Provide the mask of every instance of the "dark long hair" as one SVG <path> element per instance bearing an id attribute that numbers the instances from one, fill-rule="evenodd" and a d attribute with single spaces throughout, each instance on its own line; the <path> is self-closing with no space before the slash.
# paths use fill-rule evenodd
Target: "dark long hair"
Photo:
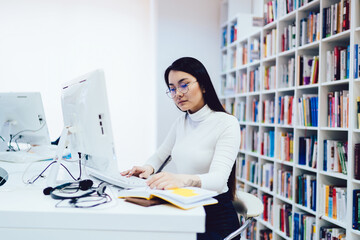
<path id="1" fill-rule="evenodd" d="M 169 87 L 169 81 L 168 77 L 171 70 L 185 72 L 195 77 L 200 87 L 203 92 L 204 102 L 208 105 L 211 110 L 219 112 L 226 112 L 217 95 L 208 73 L 205 67 L 201 62 L 194 58 L 190 57 L 183 57 L 173 62 L 165 71 L 164 76 L 167 87 Z M 235 175 L 235 164 L 234 164 L 227 183 L 233 200 L 235 197 L 236 186 Z"/>

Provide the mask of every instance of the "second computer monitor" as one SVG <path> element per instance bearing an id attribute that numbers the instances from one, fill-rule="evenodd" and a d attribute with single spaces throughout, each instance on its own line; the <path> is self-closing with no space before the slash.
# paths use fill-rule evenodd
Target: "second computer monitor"
<path id="1" fill-rule="evenodd" d="M 48 130 L 43 105 L 41 95 L 39 92 L 22 92 L 20 93 L 10 92 L 0 93 L 0 126 L 1 146 L 6 146 L 5 149 L 0 149 L 2 151 L 11 149 L 15 150 L 19 150 L 18 143 L 26 143 L 32 145 L 49 145 L 51 144 Z M 9 142 L 14 148 L 8 146 Z"/>

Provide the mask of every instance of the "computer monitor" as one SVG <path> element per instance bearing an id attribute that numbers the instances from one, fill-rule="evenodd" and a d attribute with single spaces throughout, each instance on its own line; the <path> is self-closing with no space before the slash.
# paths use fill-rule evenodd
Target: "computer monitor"
<path id="1" fill-rule="evenodd" d="M 0 139 L 0 151 L 11 150 L 16 151 L 20 149 L 19 144 L 24 143 L 32 145 L 49 145 L 51 144 L 43 106 L 40 92 L 4 92 L 0 94 L 0 135 L 2 139 Z M 12 146 L 8 146 L 10 142 Z"/>
<path id="2" fill-rule="evenodd" d="M 64 84 L 62 90 L 62 106 L 64 126 L 72 129 L 68 136 L 70 153 L 77 158 L 79 152 L 84 159 L 83 164 L 87 167 L 103 172 L 112 173 L 118 172 L 116 156 L 114 146 L 112 130 L 106 88 L 104 73 L 102 70 L 95 70 Z"/>

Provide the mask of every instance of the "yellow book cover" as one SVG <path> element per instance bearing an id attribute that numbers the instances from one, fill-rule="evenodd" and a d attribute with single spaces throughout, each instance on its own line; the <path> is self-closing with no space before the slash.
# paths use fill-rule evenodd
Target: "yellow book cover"
<path id="1" fill-rule="evenodd" d="M 329 185 L 325 185 L 325 216 L 329 216 L 329 208 L 328 210 L 329 206 Z"/>
<path id="2" fill-rule="evenodd" d="M 218 202 L 214 197 L 218 195 L 218 193 L 214 191 L 204 189 L 195 187 L 191 187 L 177 188 L 166 190 L 162 190 L 150 189 L 148 186 L 143 188 L 137 188 L 131 189 L 119 190 L 118 194 L 118 198 L 122 198 L 131 197 L 141 198 L 149 200 L 157 197 L 166 201 L 182 209 L 190 209 L 195 207 L 215 204 Z"/>

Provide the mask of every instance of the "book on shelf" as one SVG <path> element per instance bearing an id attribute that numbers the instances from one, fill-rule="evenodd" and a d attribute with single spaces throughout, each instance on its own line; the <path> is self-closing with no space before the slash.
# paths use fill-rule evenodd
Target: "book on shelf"
<path id="1" fill-rule="evenodd" d="M 235 22 L 231 25 L 230 30 L 230 41 L 231 43 L 236 41 L 237 40 L 237 36 L 238 34 L 237 35 L 238 29 L 237 22 Z"/>
<path id="2" fill-rule="evenodd" d="M 246 121 L 246 103 L 247 102 L 243 101 L 237 99 L 235 102 L 235 109 L 234 116 L 239 120 L 237 121 L 244 122 Z"/>
<path id="3" fill-rule="evenodd" d="M 246 179 L 246 171 L 247 169 L 245 157 L 244 155 L 240 154 L 237 158 L 237 163 L 236 161 L 237 167 L 237 174 L 238 178 L 242 179 Z"/>
<path id="4" fill-rule="evenodd" d="M 273 212 L 273 207 L 274 201 L 273 196 L 264 193 L 261 198 L 264 206 L 264 210 L 262 214 L 262 219 L 267 222 L 273 225 L 273 221 L 274 217 Z"/>
<path id="5" fill-rule="evenodd" d="M 251 132 L 251 144 L 250 149 L 251 151 L 256 153 L 258 152 L 259 140 L 259 134 L 258 129 L 253 129 Z"/>
<path id="6" fill-rule="evenodd" d="M 240 61 L 239 65 L 244 65 L 248 63 L 248 45 L 247 43 L 243 43 L 240 47 L 239 49 L 240 53 L 239 51 L 239 58 L 241 55 L 241 63 Z"/>
<path id="7" fill-rule="evenodd" d="M 320 228 L 320 240 L 326 240 L 330 239 L 333 240 L 339 240 L 346 239 L 346 230 L 342 228 L 328 227 L 323 226 L 321 227 Z"/>
<path id="8" fill-rule="evenodd" d="M 347 189 L 348 188 L 344 187 L 323 184 L 319 186 L 321 187 L 320 194 L 320 200 L 321 211 L 325 216 L 339 221 L 345 221 L 346 219 L 346 211 L 347 207 L 346 200 Z"/>
<path id="9" fill-rule="evenodd" d="M 252 62 L 256 60 L 259 60 L 260 58 L 260 39 L 256 38 L 255 38 L 251 40 L 250 47 L 250 62 Z"/>
<path id="10" fill-rule="evenodd" d="M 246 93 L 247 89 L 247 73 L 245 72 L 240 72 L 237 76 L 237 88 L 236 93 Z"/>
<path id="11" fill-rule="evenodd" d="M 341 0 L 337 3 L 335 3 L 328 7 L 323 9 L 323 38 L 329 37 L 331 36 L 347 30 L 350 29 L 350 14 L 351 8 L 350 10 L 351 3 L 350 5 L 350 0 Z"/>
<path id="12" fill-rule="evenodd" d="M 288 199 L 291 200 L 292 200 L 292 191 L 293 187 L 292 182 L 292 172 L 281 169 L 278 170 L 278 174 L 277 176 L 278 178 L 277 183 L 278 181 L 278 186 L 277 193 L 283 197 Z"/>
<path id="13" fill-rule="evenodd" d="M 314 211 L 316 211 L 316 200 L 317 196 L 316 185 L 317 181 L 316 179 L 316 175 L 307 174 L 303 174 L 296 177 L 295 195 L 296 203 L 297 203 Z"/>
<path id="14" fill-rule="evenodd" d="M 353 189 L 353 193 L 352 210 L 352 228 L 356 230 L 360 230 L 360 194 L 360 189 Z"/>
<path id="15" fill-rule="evenodd" d="M 274 100 L 264 100 L 263 103 L 263 121 L 261 122 L 266 123 L 274 123 L 275 105 L 275 104 Z"/>
<path id="16" fill-rule="evenodd" d="M 296 44 L 296 28 L 295 23 L 293 23 L 283 28 L 283 32 L 281 36 L 281 50 L 282 52 L 295 48 Z"/>
<path id="17" fill-rule="evenodd" d="M 279 96 L 279 109 L 278 124 L 287 125 L 293 125 L 293 121 L 294 115 L 293 111 L 294 107 L 293 108 L 294 100 L 294 96 L 288 95 L 284 95 L 286 96 Z"/>
<path id="18" fill-rule="evenodd" d="M 259 165 L 257 161 L 255 161 L 247 159 L 245 163 L 246 173 L 246 180 L 252 183 L 257 184 L 258 184 L 258 167 Z"/>
<path id="19" fill-rule="evenodd" d="M 316 94 L 303 94 L 303 96 L 298 99 L 298 109 L 299 125 L 302 126 L 310 126 L 317 127 L 318 125 L 318 95 Z"/>
<path id="20" fill-rule="evenodd" d="M 287 63 L 281 64 L 279 66 L 279 77 L 280 75 L 279 84 L 279 88 L 287 88 L 292 87 L 294 86 L 295 78 L 295 58 L 291 57 L 293 58 L 288 59 Z"/>
<path id="21" fill-rule="evenodd" d="M 118 191 L 118 198 L 137 198 L 149 200 L 156 198 L 162 199 L 171 204 L 184 210 L 189 209 L 196 207 L 201 206 L 216 204 L 218 202 L 214 197 L 218 195 L 217 191 L 213 191 L 195 187 L 190 187 L 178 188 L 166 190 L 160 190 L 152 189 L 148 187 L 144 187 L 140 188 L 126 189 Z"/>
<path id="22" fill-rule="evenodd" d="M 262 155 L 270 157 L 274 157 L 274 146 L 275 142 L 274 135 L 275 132 L 273 131 L 269 131 L 267 132 L 263 132 L 263 134 L 261 134 L 261 138 L 260 153 Z"/>
<path id="23" fill-rule="evenodd" d="M 354 58 L 353 65 L 353 71 L 354 79 L 355 79 L 359 78 L 360 60 L 359 62 L 360 56 L 359 58 L 360 53 L 359 48 L 359 44 L 354 44 L 354 55 L 353 60 Z"/>
<path id="24" fill-rule="evenodd" d="M 261 229 L 259 232 L 259 234 L 260 240 L 271 240 L 273 239 L 273 235 L 272 230 L 268 229 Z"/>
<path id="25" fill-rule="evenodd" d="M 240 144 L 240 148 L 238 149 L 242 150 L 245 150 L 246 148 L 246 128 L 244 127 L 240 127 L 240 138 L 241 136 L 240 141 L 241 139 Z"/>
<path id="26" fill-rule="evenodd" d="M 324 155 L 323 170 L 329 172 L 335 172 L 342 173 L 347 176 L 348 162 L 348 145 L 347 141 L 329 140 L 324 140 Z"/>
<path id="27" fill-rule="evenodd" d="M 267 189 L 270 191 L 274 190 L 273 189 L 273 185 L 274 171 L 274 164 L 270 163 L 266 163 L 262 165 L 261 178 L 261 185 L 262 187 Z"/>
<path id="28" fill-rule="evenodd" d="M 318 83 L 319 67 L 319 56 L 299 55 L 298 58 L 298 67 L 299 71 L 297 77 L 297 81 L 299 86 L 305 85 L 314 84 Z"/>
<path id="29" fill-rule="evenodd" d="M 279 158 L 282 162 L 283 161 L 293 162 L 293 154 L 294 150 L 293 145 L 294 141 L 293 137 L 293 133 L 287 132 L 278 132 L 278 139 L 281 140 L 277 142 L 281 144 L 277 144 L 278 150 L 278 160 Z"/>
<path id="30" fill-rule="evenodd" d="M 360 180 L 360 143 L 356 143 L 354 147 L 354 179 L 359 180 Z"/>
<path id="31" fill-rule="evenodd" d="M 276 66 L 263 66 L 263 84 L 264 90 L 271 90 L 276 88 Z"/>
<path id="32" fill-rule="evenodd" d="M 226 47 L 227 45 L 227 29 L 225 26 L 222 31 L 222 47 Z"/>
<path id="33" fill-rule="evenodd" d="M 253 98 L 252 100 L 251 113 L 251 121 L 254 122 L 258 122 L 258 103 L 259 103 L 258 99 Z"/>
<path id="34" fill-rule="evenodd" d="M 256 227 L 257 223 L 255 219 L 246 229 L 243 236 L 245 236 L 245 239 L 250 240 L 254 240 L 258 239 L 256 237 L 256 229 L 257 229 Z M 269 238 L 268 240 L 270 240 Z"/>
<path id="35" fill-rule="evenodd" d="M 263 41 L 262 56 L 265 58 L 270 57 L 276 54 L 277 52 L 276 45 L 276 41 L 277 29 L 275 28 L 273 29 L 271 29 L 270 32 L 266 33 L 266 34 L 264 37 Z"/>
<path id="36" fill-rule="evenodd" d="M 326 53 L 327 64 L 326 65 L 326 81 L 329 82 L 338 80 L 349 79 L 350 56 L 350 45 L 347 46 L 336 46 L 335 45 L 334 50 L 327 50 Z"/>
<path id="37" fill-rule="evenodd" d="M 357 113 L 356 111 L 357 117 L 356 117 L 357 119 L 357 128 L 360 129 L 360 98 L 359 95 L 356 99 L 358 100 L 356 100 L 357 106 Z"/>
<path id="38" fill-rule="evenodd" d="M 284 233 L 287 237 L 291 237 L 292 233 L 291 231 L 292 225 L 292 206 L 288 204 L 284 203 L 285 204 L 276 205 L 277 207 L 277 211 L 279 222 L 279 230 Z"/>
<path id="39" fill-rule="evenodd" d="M 294 217 L 293 221 L 294 221 L 293 231 L 294 237 L 293 235 L 293 240 L 311 240 L 316 239 L 316 227 L 315 216 L 306 213 L 300 212 L 294 212 Z"/>
<path id="40" fill-rule="evenodd" d="M 349 121 L 348 117 L 349 113 L 349 91 L 347 90 L 342 90 L 340 91 L 328 92 L 328 127 L 336 127 L 347 128 L 349 125 Z"/>
<path id="41" fill-rule="evenodd" d="M 227 69 L 227 55 L 228 54 L 224 53 L 222 55 L 222 70 L 224 73 Z"/>
<path id="42" fill-rule="evenodd" d="M 233 50 L 232 52 L 231 50 L 230 59 L 230 67 L 231 69 L 235 69 L 236 68 L 238 63 L 237 62 L 237 50 Z"/>
<path id="43" fill-rule="evenodd" d="M 249 92 L 255 92 L 260 90 L 260 81 L 259 68 L 255 68 L 257 69 L 250 70 L 249 77 L 250 75 L 249 82 L 250 80 L 249 87 Z"/>
<path id="44" fill-rule="evenodd" d="M 309 43 L 315 42 L 320 40 L 320 13 L 311 11 L 308 16 L 300 20 L 300 46 L 303 46 Z"/>
<path id="45" fill-rule="evenodd" d="M 299 137 L 299 149 L 298 164 L 301 165 L 307 166 L 312 168 L 316 168 L 317 164 L 318 146 L 317 138 L 316 134 L 311 136 L 303 137 Z"/>

